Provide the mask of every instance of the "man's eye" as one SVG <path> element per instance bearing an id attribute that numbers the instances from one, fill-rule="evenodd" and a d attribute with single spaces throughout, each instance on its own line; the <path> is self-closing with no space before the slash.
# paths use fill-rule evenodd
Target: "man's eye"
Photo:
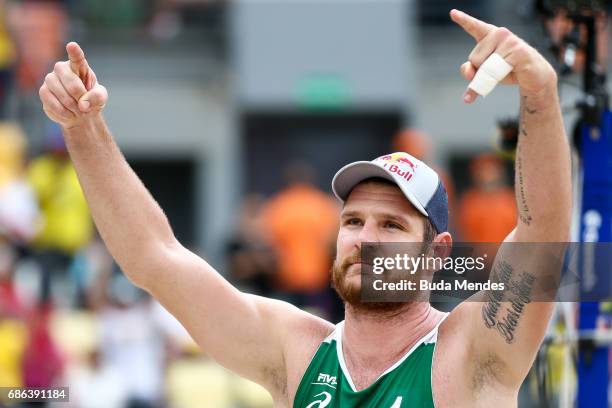
<path id="1" fill-rule="evenodd" d="M 353 225 L 353 226 L 357 225 L 361 225 L 361 221 L 359 219 L 355 218 L 350 218 L 345 221 L 345 225 Z"/>
<path id="2" fill-rule="evenodd" d="M 389 222 L 385 223 L 385 228 L 398 229 L 402 229 L 402 227 L 398 224 L 392 222 Z"/>

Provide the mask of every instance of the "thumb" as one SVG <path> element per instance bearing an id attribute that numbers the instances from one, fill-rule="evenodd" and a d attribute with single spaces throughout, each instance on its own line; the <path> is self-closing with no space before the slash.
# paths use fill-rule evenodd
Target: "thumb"
<path id="1" fill-rule="evenodd" d="M 102 85 L 96 84 L 93 89 L 84 94 L 80 99 L 78 105 L 81 112 L 99 111 L 99 110 L 103 109 L 106 103 L 108 96 L 106 88 Z"/>

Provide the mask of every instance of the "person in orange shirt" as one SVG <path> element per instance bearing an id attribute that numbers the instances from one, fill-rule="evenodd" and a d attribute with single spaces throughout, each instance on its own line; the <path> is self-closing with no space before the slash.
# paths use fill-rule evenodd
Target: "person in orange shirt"
<path id="1" fill-rule="evenodd" d="M 500 158 L 491 154 L 483 154 L 473 159 L 470 165 L 470 172 L 474 185 L 463 194 L 459 201 L 457 221 L 460 227 L 464 242 L 489 242 L 494 243 L 501 242 L 512 230 L 516 224 L 517 218 L 517 212 L 514 192 L 506 183 L 503 163 Z"/>
<path id="2" fill-rule="evenodd" d="M 301 295 L 317 295 L 329 290 L 329 272 L 332 261 L 332 244 L 337 231 L 339 210 L 332 198 L 319 190 L 311 182 L 313 175 L 313 169 L 305 163 L 292 163 L 287 172 L 288 186 L 272 197 L 263 210 L 264 225 L 276 254 L 278 262 L 277 284 L 279 290 L 293 294 L 293 299 L 298 306 L 308 306 L 309 301 L 300 299 Z"/>

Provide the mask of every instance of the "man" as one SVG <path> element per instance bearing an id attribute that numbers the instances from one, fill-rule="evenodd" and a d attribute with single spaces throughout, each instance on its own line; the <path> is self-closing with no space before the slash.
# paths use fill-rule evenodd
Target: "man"
<path id="1" fill-rule="evenodd" d="M 464 301 L 447 317 L 426 302 L 402 304 L 390 311 L 356 301 L 355 292 L 359 290 L 360 250 L 361 242 L 388 241 L 451 243 L 451 235 L 446 230 L 445 194 L 435 173 L 417 160 L 414 177 L 404 177 L 420 183 L 418 189 L 379 182 L 359 182 L 351 188 L 345 168 L 336 177 L 333 190 L 344 200 L 333 277 L 337 290 L 346 302 L 345 322 L 337 327 L 282 302 L 244 294 L 232 287 L 208 264 L 176 241 L 164 214 L 123 159 L 101 115 L 108 93 L 97 81 L 77 43 L 67 44 L 69 61 L 57 63 L 39 92 L 48 116 L 62 125 L 69 150 L 98 228 L 111 253 L 133 283 L 147 290 L 181 321 L 201 347 L 225 367 L 268 388 L 277 407 L 336 407 L 341 406 L 424 407 L 516 406 L 518 390 L 531 365 L 544 334 L 554 304 L 526 302 L 505 331 L 500 323 L 504 306 Z M 504 82 L 518 85 L 521 96 L 521 133 L 517 156 L 517 200 L 520 220 L 505 242 L 551 242 L 568 240 L 571 207 L 569 154 L 560 111 L 554 70 L 538 52 L 509 32 L 453 9 L 450 17 L 478 42 L 460 72 L 470 81 L 478 68 L 494 51 L 514 67 Z M 518 268 L 533 281 L 538 279 L 538 265 L 517 264 L 524 261 L 500 253 L 497 261 L 508 275 Z M 478 95 L 467 89 L 463 101 L 472 103 Z M 378 171 L 388 179 L 399 181 L 389 173 Z"/>

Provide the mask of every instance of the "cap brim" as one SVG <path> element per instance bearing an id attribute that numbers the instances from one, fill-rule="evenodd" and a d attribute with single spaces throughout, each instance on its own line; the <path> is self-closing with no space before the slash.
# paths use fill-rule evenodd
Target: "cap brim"
<path id="1" fill-rule="evenodd" d="M 335 175 L 332 181 L 332 189 L 336 197 L 343 202 L 347 199 L 350 193 L 355 186 L 366 179 L 378 177 L 388 180 L 396 184 L 405 196 L 422 215 L 428 216 L 427 212 L 412 193 L 401 183 L 396 180 L 396 176 L 380 166 L 368 161 L 358 161 L 347 165 L 340 169 Z"/>

